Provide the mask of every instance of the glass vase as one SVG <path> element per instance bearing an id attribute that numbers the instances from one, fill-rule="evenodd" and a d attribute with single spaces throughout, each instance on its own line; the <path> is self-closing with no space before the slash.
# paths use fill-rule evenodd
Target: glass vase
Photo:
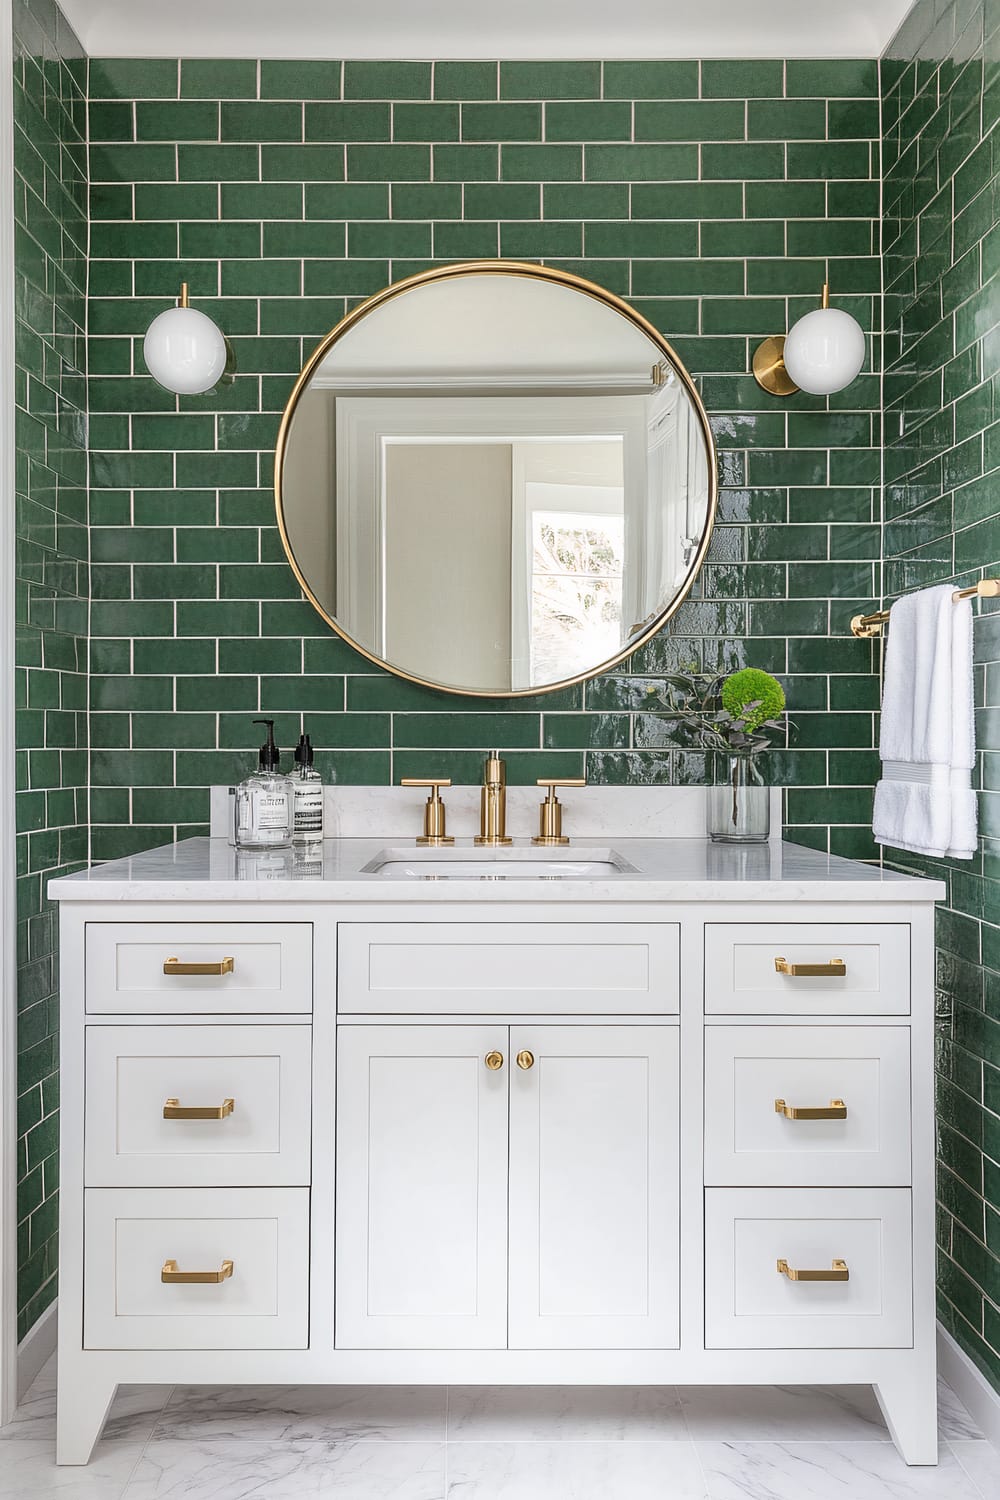
<path id="1" fill-rule="evenodd" d="M 757 757 L 734 754 L 715 756 L 713 784 L 708 788 L 708 834 L 713 841 L 744 844 L 767 842 L 770 830 L 770 802 L 769 789 L 764 781 Z"/>

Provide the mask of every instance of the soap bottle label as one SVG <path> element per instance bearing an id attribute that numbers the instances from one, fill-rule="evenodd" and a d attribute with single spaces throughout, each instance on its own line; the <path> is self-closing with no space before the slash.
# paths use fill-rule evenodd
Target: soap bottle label
<path id="1" fill-rule="evenodd" d="M 298 840 L 311 841 L 323 839 L 323 785 L 317 778 L 293 783 L 293 837 Z"/>

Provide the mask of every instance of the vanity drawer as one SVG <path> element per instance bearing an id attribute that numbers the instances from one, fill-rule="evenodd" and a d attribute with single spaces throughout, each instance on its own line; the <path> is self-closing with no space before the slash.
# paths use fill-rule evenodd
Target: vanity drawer
<path id="1" fill-rule="evenodd" d="M 309 923 L 200 922 L 124 923 L 88 923 L 86 930 L 86 1011 L 91 1014 L 151 1013 L 205 1014 L 306 1013 L 312 1010 L 312 929 Z M 183 972 L 186 967 L 211 969 L 208 973 Z M 182 972 L 169 971 L 174 959 Z"/>
<path id="2" fill-rule="evenodd" d="M 344 923 L 339 925 L 338 1011 L 348 1014 L 481 1014 L 501 1011 L 544 1014 L 660 1014 L 677 1012 L 679 993 L 679 929 L 676 925 L 645 923 L 403 923 Z"/>
<path id="3" fill-rule="evenodd" d="M 731 1185 L 903 1186 L 910 1183 L 910 1035 L 909 1026 L 708 1026 L 705 1035 L 705 1183 Z M 796 1110 L 829 1109 L 835 1101 L 847 1111 L 844 1118 L 813 1119 L 794 1116 Z"/>
<path id="4" fill-rule="evenodd" d="M 111 1190 L 89 1189 L 85 1194 L 84 1347 L 91 1349 L 236 1349 L 303 1348 L 308 1345 L 309 1199 L 308 1189 L 145 1189 Z M 163 1273 L 198 1273 L 216 1279 L 194 1284 L 164 1284 Z M 217 1279 L 229 1262 L 232 1274 Z"/>
<path id="5" fill-rule="evenodd" d="M 908 1014 L 910 1009 L 910 930 L 908 924 L 805 924 L 781 923 L 707 924 L 705 930 L 705 1006 L 707 1013 L 824 1015 L 849 1014 Z M 782 971 L 776 966 L 780 959 L 791 970 L 797 967 L 835 967 L 834 960 L 841 960 L 844 971 L 815 975 Z"/>
<path id="6" fill-rule="evenodd" d="M 306 1024 L 278 1026 L 228 1024 L 220 1026 L 89 1026 L 86 1030 L 85 1178 L 88 1186 L 263 1186 L 308 1185 L 310 1178 L 310 1110 L 311 1028 Z M 217 1112 L 214 1118 L 188 1118 L 181 1111 Z"/>
<path id="7" fill-rule="evenodd" d="M 761 1189 L 711 1190 L 706 1193 L 706 1348 L 846 1348 L 911 1347 L 912 1339 L 911 1203 L 908 1189 Z M 835 1261 L 846 1266 L 848 1280 L 791 1279 L 777 1268 L 780 1259 L 793 1271 L 832 1274 Z"/>

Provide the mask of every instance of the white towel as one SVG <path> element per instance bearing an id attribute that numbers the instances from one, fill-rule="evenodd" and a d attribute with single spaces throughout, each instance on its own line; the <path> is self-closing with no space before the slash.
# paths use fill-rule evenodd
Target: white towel
<path id="1" fill-rule="evenodd" d="M 875 791 L 873 831 L 877 842 L 911 852 L 964 859 L 972 858 L 977 849 L 977 805 L 970 779 L 975 760 L 973 673 L 973 616 L 970 601 L 953 602 L 953 585 L 944 585 L 905 596 L 891 607 L 886 650 L 880 745 L 883 775 Z"/>

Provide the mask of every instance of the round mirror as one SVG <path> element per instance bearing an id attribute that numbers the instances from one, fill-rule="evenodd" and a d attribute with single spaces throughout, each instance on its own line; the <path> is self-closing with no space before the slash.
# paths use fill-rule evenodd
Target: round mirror
<path id="1" fill-rule="evenodd" d="M 289 560 L 307 596 L 329 624 L 369 659 L 410 680 L 464 694 L 511 696 L 550 690 L 608 669 L 659 629 L 689 591 L 708 546 L 715 510 L 717 468 L 706 413 L 686 371 L 653 327 L 613 295 L 577 277 L 533 265 L 496 261 L 445 267 L 395 284 L 355 309 L 322 342 L 299 377 L 282 421 L 276 456 L 277 518 Z"/>

